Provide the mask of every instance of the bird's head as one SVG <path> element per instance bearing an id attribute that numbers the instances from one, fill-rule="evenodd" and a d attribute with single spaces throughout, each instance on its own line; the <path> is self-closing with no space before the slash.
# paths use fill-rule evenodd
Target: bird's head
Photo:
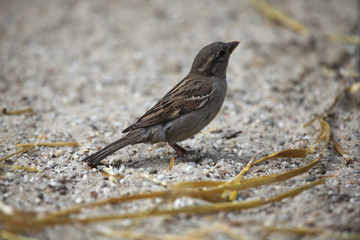
<path id="1" fill-rule="evenodd" d="M 229 58 L 231 54 L 240 42 L 238 41 L 226 42 L 228 43 L 220 42 L 215 42 L 211 44 L 206 46 L 202 49 L 200 51 L 195 58 L 191 69 L 190 73 L 197 74 L 204 76 L 217 76 L 219 77 L 226 76 L 226 69 L 228 64 Z"/>

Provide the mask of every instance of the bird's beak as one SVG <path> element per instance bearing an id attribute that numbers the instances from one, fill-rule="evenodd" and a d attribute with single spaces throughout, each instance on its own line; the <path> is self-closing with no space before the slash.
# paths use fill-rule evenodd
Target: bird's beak
<path id="1" fill-rule="evenodd" d="M 231 41 L 233 42 L 228 42 L 227 45 L 228 45 L 230 54 L 232 53 L 239 44 L 241 41 Z"/>

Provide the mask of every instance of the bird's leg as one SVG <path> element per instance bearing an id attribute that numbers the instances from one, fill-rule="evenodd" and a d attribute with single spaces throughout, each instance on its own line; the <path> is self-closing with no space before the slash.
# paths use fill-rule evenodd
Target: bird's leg
<path id="1" fill-rule="evenodd" d="M 180 146 L 175 143 L 170 144 L 170 143 L 168 144 L 174 149 L 178 156 L 183 157 L 187 152 L 187 150 L 186 150 Z"/>
<path id="2" fill-rule="evenodd" d="M 169 144 L 175 151 L 180 158 L 184 161 L 191 161 L 195 162 L 200 160 L 200 155 L 197 151 L 193 150 L 186 150 L 180 146 L 175 143 L 171 144 L 169 142 Z"/>

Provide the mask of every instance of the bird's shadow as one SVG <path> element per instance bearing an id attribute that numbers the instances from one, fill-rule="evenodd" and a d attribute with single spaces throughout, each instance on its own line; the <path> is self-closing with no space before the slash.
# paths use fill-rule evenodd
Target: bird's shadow
<path id="1" fill-rule="evenodd" d="M 175 157 L 175 164 L 193 162 L 198 165 L 203 165 L 208 162 L 209 159 L 212 159 L 215 164 L 222 159 L 230 159 L 238 161 L 245 164 L 252 158 L 249 156 L 238 156 L 233 154 L 225 153 L 219 149 L 205 152 L 200 150 L 189 150 L 185 156 L 181 157 L 172 152 L 161 153 L 153 154 L 137 154 L 133 156 L 126 158 L 118 159 L 109 164 L 114 167 L 119 167 L 122 165 L 127 168 L 144 168 L 142 169 L 154 168 L 155 165 L 157 169 L 168 169 L 170 162 L 171 158 Z"/>

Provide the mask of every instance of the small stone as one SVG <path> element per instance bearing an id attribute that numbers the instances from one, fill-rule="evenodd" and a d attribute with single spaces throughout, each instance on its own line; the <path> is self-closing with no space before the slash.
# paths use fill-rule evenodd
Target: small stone
<path id="1" fill-rule="evenodd" d="M 284 167 L 288 167 L 290 164 L 286 161 L 284 161 L 280 164 Z"/>
<path id="2" fill-rule="evenodd" d="M 66 190 L 68 189 L 64 188 L 62 188 L 59 190 L 59 194 L 62 195 L 66 195 L 67 191 Z"/>
<path id="3" fill-rule="evenodd" d="M 55 166 L 55 162 L 52 160 L 51 160 L 47 162 L 47 167 L 49 168 L 53 168 Z"/>
<path id="4" fill-rule="evenodd" d="M 66 183 L 66 177 L 62 176 L 64 177 L 59 177 L 55 180 L 59 183 L 64 184 Z"/>
<path id="5" fill-rule="evenodd" d="M 105 196 L 109 194 L 110 192 L 110 188 L 104 188 L 103 191 L 103 193 Z"/>
<path id="6" fill-rule="evenodd" d="M 6 179 L 10 180 L 14 180 L 13 179 L 15 176 L 15 174 L 11 172 L 7 172 L 5 175 Z"/>
<path id="7" fill-rule="evenodd" d="M 51 198 L 47 196 L 44 197 L 44 202 L 50 204 L 54 202 L 55 201 Z"/>
<path id="8" fill-rule="evenodd" d="M 187 162 L 187 164 L 194 167 L 195 165 L 196 167 L 196 162 Z"/>
<path id="9" fill-rule="evenodd" d="M 188 166 L 185 168 L 185 172 L 189 173 L 191 171 L 193 167 L 192 166 Z"/>
<path id="10" fill-rule="evenodd" d="M 121 175 L 125 173 L 125 167 L 123 166 L 121 166 L 118 171 L 118 174 Z"/>
<path id="11" fill-rule="evenodd" d="M 56 150 L 54 154 L 54 156 L 58 158 L 60 156 L 64 154 L 64 150 L 60 149 L 58 150 Z"/>
<path id="12" fill-rule="evenodd" d="M 48 182 L 48 185 L 53 188 L 55 188 L 59 186 L 61 184 L 57 182 L 52 179 Z"/>
<path id="13" fill-rule="evenodd" d="M 43 193 L 39 193 L 37 197 L 38 198 L 41 200 L 44 200 L 44 196 Z"/>
<path id="14" fill-rule="evenodd" d="M 158 173 L 157 169 L 151 169 L 149 172 L 148 170 L 149 174 L 157 174 Z"/>
<path id="15" fill-rule="evenodd" d="M 98 193 L 96 191 L 92 191 L 91 190 L 90 195 L 92 198 L 97 198 L 98 197 Z"/>
<path id="16" fill-rule="evenodd" d="M 159 174 L 157 177 L 158 180 L 162 180 L 165 176 L 164 174 Z"/>
<path id="17" fill-rule="evenodd" d="M 158 148 L 155 150 L 156 153 L 160 153 L 165 152 L 165 148 Z"/>
<path id="18" fill-rule="evenodd" d="M 135 151 L 128 151 L 128 154 L 130 157 L 135 155 L 137 152 Z"/>
<path id="19" fill-rule="evenodd" d="M 84 120 L 82 119 L 77 119 L 74 121 L 78 124 L 83 124 L 84 122 Z"/>
<path id="20" fill-rule="evenodd" d="M 350 135 L 346 135 L 344 138 L 345 141 L 350 141 L 352 139 Z"/>
<path id="21" fill-rule="evenodd" d="M 316 180 L 318 178 L 315 176 L 311 176 L 309 177 L 304 181 L 308 182 L 311 182 Z"/>

